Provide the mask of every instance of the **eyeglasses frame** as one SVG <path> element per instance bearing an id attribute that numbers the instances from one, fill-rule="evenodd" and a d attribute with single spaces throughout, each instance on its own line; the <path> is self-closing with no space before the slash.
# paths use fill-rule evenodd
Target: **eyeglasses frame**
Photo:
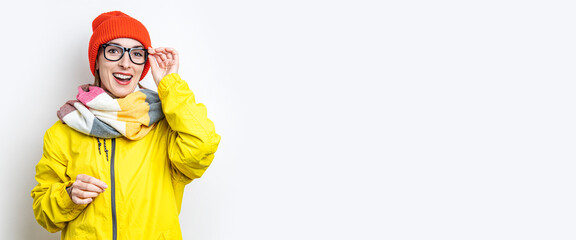
<path id="1" fill-rule="evenodd" d="M 137 65 L 142 65 L 146 63 L 149 54 L 147 49 L 141 48 L 140 47 L 134 48 L 129 48 L 121 46 L 117 44 L 110 44 L 106 43 L 101 45 L 105 59 L 106 59 L 109 61 L 115 62 L 121 60 L 126 52 L 128 52 L 129 58 L 131 62 Z M 120 58 L 116 60 L 112 60 L 107 57 L 106 55 L 105 48 L 108 46 L 112 46 L 120 48 L 123 51 Z M 144 50 L 145 54 L 144 58 L 145 58 L 144 62 L 142 63 L 135 63 L 133 60 L 131 56 L 131 52 L 133 49 L 142 50 Z"/>

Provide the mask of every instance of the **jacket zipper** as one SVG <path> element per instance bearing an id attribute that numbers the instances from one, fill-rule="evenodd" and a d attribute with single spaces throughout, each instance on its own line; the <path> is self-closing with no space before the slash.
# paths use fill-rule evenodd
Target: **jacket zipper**
<path id="1" fill-rule="evenodd" d="M 114 169 L 115 155 L 115 151 L 116 139 L 112 138 L 111 140 L 112 146 L 110 159 L 111 159 L 110 163 L 111 181 L 111 204 L 112 212 L 113 236 L 113 240 L 117 240 L 117 218 L 116 213 L 115 192 L 115 173 Z"/>

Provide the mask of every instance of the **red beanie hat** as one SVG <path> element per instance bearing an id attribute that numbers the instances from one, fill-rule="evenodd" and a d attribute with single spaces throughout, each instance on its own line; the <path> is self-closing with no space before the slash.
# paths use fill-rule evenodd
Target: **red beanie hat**
<path id="1" fill-rule="evenodd" d="M 119 38 L 130 38 L 138 41 L 147 49 L 152 46 L 149 34 L 147 30 L 143 24 L 137 20 L 119 11 L 113 11 L 100 14 L 97 18 L 94 19 L 92 23 L 93 33 L 90 39 L 89 46 L 89 59 L 91 71 L 95 76 L 95 64 L 99 49 L 101 45 L 110 41 L 111 40 Z M 148 71 L 150 66 L 148 60 L 145 64 L 140 81 L 144 78 Z"/>

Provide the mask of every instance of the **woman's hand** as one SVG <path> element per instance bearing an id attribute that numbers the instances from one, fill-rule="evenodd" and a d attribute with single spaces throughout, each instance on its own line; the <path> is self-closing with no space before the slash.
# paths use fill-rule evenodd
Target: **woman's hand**
<path id="1" fill-rule="evenodd" d="M 71 186 L 66 189 L 70 197 L 75 204 L 88 204 L 92 202 L 94 198 L 104 191 L 108 186 L 102 181 L 94 177 L 83 174 L 78 174 L 76 180 Z"/>
<path id="2" fill-rule="evenodd" d="M 152 74 L 157 87 L 163 77 L 169 74 L 178 72 L 179 62 L 179 58 L 178 54 L 176 50 L 172 48 L 166 48 L 162 47 L 158 48 L 151 48 L 151 46 L 148 50 L 151 69 Z"/>

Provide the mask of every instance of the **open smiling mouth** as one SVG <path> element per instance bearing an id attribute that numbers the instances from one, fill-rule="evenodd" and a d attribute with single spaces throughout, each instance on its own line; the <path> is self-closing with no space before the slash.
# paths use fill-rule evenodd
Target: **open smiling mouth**
<path id="1" fill-rule="evenodd" d="M 118 83 L 124 85 L 129 84 L 133 76 L 131 75 L 127 75 L 118 73 L 114 73 L 112 74 Z"/>

